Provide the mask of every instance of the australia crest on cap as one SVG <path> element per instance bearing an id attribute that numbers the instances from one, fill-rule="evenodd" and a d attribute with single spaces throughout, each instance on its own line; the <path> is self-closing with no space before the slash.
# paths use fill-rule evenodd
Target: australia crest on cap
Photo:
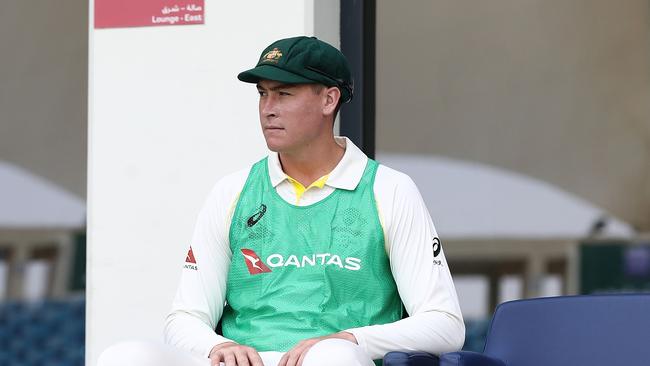
<path id="1" fill-rule="evenodd" d="M 281 50 L 276 47 L 266 53 L 262 56 L 262 58 L 261 62 L 266 62 L 277 63 L 278 61 L 282 56 L 283 55 Z"/>

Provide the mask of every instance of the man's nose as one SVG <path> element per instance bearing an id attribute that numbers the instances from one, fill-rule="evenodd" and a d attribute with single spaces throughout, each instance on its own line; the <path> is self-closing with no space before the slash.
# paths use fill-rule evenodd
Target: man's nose
<path id="1" fill-rule="evenodd" d="M 275 97 L 274 98 L 271 94 L 261 101 L 260 107 L 262 115 L 266 117 L 272 117 L 277 116 L 277 105 Z"/>

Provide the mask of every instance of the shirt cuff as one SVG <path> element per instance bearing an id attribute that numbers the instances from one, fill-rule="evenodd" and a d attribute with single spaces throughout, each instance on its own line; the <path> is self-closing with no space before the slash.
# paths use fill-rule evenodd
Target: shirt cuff
<path id="1" fill-rule="evenodd" d="M 362 328 L 354 328 L 350 329 L 347 329 L 343 331 L 353 334 L 358 344 L 366 353 L 366 354 L 370 355 L 369 351 L 368 353 L 367 342 L 365 336 L 363 335 Z"/>

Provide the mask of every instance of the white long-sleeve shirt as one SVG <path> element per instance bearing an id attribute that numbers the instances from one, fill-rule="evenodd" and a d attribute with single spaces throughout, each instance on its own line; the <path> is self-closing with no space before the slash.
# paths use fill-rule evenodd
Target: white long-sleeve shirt
<path id="1" fill-rule="evenodd" d="M 446 259 L 429 213 L 414 182 L 407 175 L 380 164 L 375 178 L 374 191 L 392 274 L 409 317 L 392 323 L 343 330 L 353 334 L 371 358 L 380 359 L 389 351 L 424 351 L 436 354 L 461 349 L 464 339 L 465 329 L 456 294 Z M 206 357 L 215 345 L 231 341 L 213 331 L 222 315 L 226 297 L 226 285 L 232 254 L 229 241 L 229 231 L 233 213 L 249 172 L 249 168 L 224 177 L 216 183 L 198 217 L 191 244 L 172 309 L 166 320 L 164 333 L 166 342 Z M 323 199 L 337 189 L 354 190 L 361 179 L 368 157 L 346 137 L 336 137 L 337 143 L 345 148 L 344 156 L 332 172 L 318 180 L 304 191 L 295 187 L 295 182 L 283 172 L 277 153 L 271 153 L 268 160 L 270 180 L 278 193 L 287 202 L 301 206 L 310 205 Z"/>

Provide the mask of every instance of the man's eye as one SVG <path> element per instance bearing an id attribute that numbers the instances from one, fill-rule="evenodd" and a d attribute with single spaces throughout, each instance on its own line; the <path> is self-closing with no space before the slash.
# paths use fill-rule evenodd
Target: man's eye
<path id="1" fill-rule="evenodd" d="M 287 96 L 292 95 L 289 92 L 281 91 L 279 93 L 280 96 Z"/>
<path id="2" fill-rule="evenodd" d="M 266 95 L 267 94 L 263 91 L 258 91 L 259 96 L 261 97 Z"/>

